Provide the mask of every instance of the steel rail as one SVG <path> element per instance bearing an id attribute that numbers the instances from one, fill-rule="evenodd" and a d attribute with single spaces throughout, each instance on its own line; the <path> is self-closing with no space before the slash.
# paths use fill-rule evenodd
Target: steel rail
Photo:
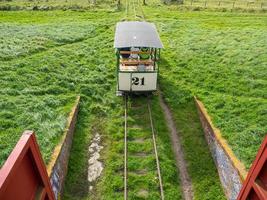
<path id="1" fill-rule="evenodd" d="M 131 0 L 134 12 L 134 16 L 136 20 L 138 18 L 136 12 L 136 8 L 134 0 Z"/>
<path id="2" fill-rule="evenodd" d="M 143 21 L 145 21 L 145 17 L 144 12 L 142 6 L 140 2 L 140 0 L 126 0 L 126 4 L 125 11 L 126 20 L 128 20 L 131 14 L 130 11 L 134 12 L 132 13 L 135 19 L 137 19 L 141 17 Z M 140 11 L 140 15 L 138 15 L 137 11 Z"/>
<path id="3" fill-rule="evenodd" d="M 124 102 L 125 106 L 124 111 L 124 200 L 127 200 L 128 198 L 128 187 L 127 189 L 128 175 L 127 165 L 128 157 L 128 147 L 127 149 L 128 133 L 127 129 L 128 127 L 127 121 L 128 115 L 128 97 L 126 94 L 124 97 Z M 148 97 L 147 99 L 147 105 L 149 114 L 149 118 L 152 135 L 153 144 L 154 152 L 156 160 L 157 171 L 159 183 L 160 192 L 161 200 L 163 200 L 165 199 L 164 194 L 163 184 L 162 179 L 158 154 L 156 140 L 155 132 L 153 122 L 152 116 L 150 99 Z"/>
<path id="4" fill-rule="evenodd" d="M 126 0 L 126 19 L 128 19 L 129 11 L 129 0 Z"/>
<path id="5" fill-rule="evenodd" d="M 154 150 L 155 155 L 156 159 L 157 170 L 159 182 L 160 190 L 161 200 L 164 200 L 165 197 L 164 196 L 163 184 L 161 174 L 160 168 L 160 164 L 158 156 L 156 141 L 155 133 L 154 128 L 152 116 L 151 109 L 150 100 L 148 97 L 147 102 L 149 114 L 150 122 L 152 133 L 153 142 Z"/>
<path id="6" fill-rule="evenodd" d="M 145 17 L 142 5 L 141 6 L 140 0 L 138 0 L 138 5 L 140 8 L 141 12 L 141 16 L 144 21 L 145 21 Z"/>
<path id="7" fill-rule="evenodd" d="M 125 95 L 125 102 L 124 119 L 124 200 L 127 200 L 127 111 L 128 107 L 127 104 L 128 98 L 127 100 L 127 95 Z"/>

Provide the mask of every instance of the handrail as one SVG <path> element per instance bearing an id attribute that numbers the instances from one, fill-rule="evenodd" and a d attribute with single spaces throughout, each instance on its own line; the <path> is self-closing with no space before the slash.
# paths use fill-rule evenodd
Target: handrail
<path id="1" fill-rule="evenodd" d="M 120 51 L 120 54 L 152 54 L 155 52 L 153 51 Z"/>
<path id="2" fill-rule="evenodd" d="M 121 59 L 120 62 L 122 64 L 153 64 L 154 62 L 154 60 L 150 59 L 144 60 L 130 59 L 132 60 L 126 59 Z"/>
<path id="3" fill-rule="evenodd" d="M 31 199 L 36 198 L 42 200 L 55 200 L 55 198 L 46 169 L 45 165 L 40 152 L 38 144 L 35 137 L 34 132 L 30 131 L 25 131 L 18 142 L 6 161 L 0 171 L 0 199 L 10 200 L 17 199 Z"/>
<path id="4" fill-rule="evenodd" d="M 267 183 L 267 171 L 266 167 L 267 157 L 267 133 L 259 149 L 255 159 L 251 167 L 241 190 L 238 196 L 237 200 L 244 200 L 248 199 L 253 193 L 253 197 L 249 198 L 253 200 L 255 199 L 267 199 L 267 189 L 265 184 Z"/>

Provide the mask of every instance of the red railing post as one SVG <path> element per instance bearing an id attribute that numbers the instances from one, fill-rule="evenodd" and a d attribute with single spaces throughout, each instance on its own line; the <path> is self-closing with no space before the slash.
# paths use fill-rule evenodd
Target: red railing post
<path id="1" fill-rule="evenodd" d="M 39 149 L 35 136 L 34 132 L 30 131 L 25 131 L 18 142 L 6 161 L 0 170 L 0 199 L 7 200 L 13 200 L 17 199 L 24 200 L 31 200 L 35 199 L 48 200 L 55 200 L 47 173 L 46 168 Z"/>
<path id="2" fill-rule="evenodd" d="M 259 150 L 255 160 L 254 160 L 253 164 L 250 169 L 242 188 L 237 199 L 238 200 L 248 200 L 246 199 L 255 200 L 266 200 L 267 198 L 267 136 L 266 136 Z"/>

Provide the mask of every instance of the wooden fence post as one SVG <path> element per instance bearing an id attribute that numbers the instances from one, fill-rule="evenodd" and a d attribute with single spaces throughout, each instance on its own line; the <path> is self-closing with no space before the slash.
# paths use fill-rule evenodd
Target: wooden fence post
<path id="1" fill-rule="evenodd" d="M 234 8 L 235 4 L 235 2 L 234 0 L 232 8 Z"/>

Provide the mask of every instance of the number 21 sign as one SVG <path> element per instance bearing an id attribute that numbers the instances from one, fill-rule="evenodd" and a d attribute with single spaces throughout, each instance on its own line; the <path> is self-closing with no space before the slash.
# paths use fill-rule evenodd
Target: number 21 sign
<path id="1" fill-rule="evenodd" d="M 132 85 L 134 85 L 139 86 L 137 85 L 144 86 L 145 84 L 145 79 L 143 76 L 142 78 L 136 77 L 132 77 Z"/>

